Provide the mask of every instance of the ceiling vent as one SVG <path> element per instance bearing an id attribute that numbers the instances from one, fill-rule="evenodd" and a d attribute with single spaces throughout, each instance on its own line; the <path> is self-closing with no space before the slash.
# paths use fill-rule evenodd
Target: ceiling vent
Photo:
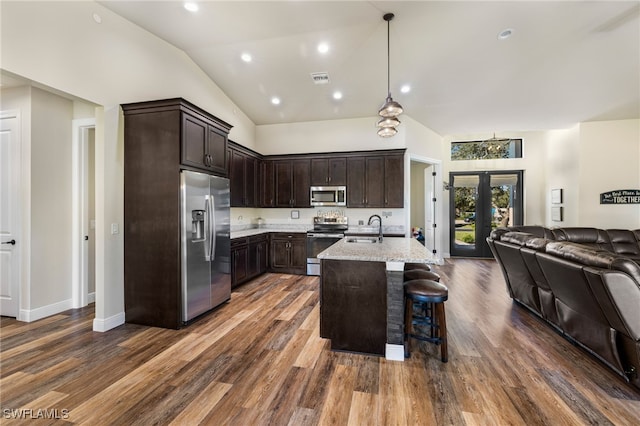
<path id="1" fill-rule="evenodd" d="M 327 72 L 316 72 L 310 74 L 314 84 L 326 84 L 330 82 L 329 76 Z"/>

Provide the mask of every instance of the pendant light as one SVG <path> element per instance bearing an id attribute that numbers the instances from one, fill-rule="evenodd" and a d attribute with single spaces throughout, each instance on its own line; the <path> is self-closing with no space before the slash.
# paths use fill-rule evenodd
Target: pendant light
<path id="1" fill-rule="evenodd" d="M 388 13 L 383 16 L 383 18 L 387 23 L 387 82 L 388 94 L 384 104 L 378 112 L 378 116 L 384 117 L 377 123 L 378 131 L 378 135 L 382 137 L 389 137 L 395 135 L 397 131 L 396 127 L 401 123 L 397 118 L 398 115 L 402 114 L 403 110 L 402 106 L 392 98 L 390 90 L 390 22 L 394 17 L 394 13 Z"/>

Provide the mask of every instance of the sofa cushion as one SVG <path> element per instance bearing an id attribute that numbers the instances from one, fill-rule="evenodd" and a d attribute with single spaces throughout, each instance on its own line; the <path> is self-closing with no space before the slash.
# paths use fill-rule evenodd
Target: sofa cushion
<path id="1" fill-rule="evenodd" d="M 500 241 L 517 245 L 521 246 L 525 246 L 528 241 L 537 238 L 536 236 L 528 233 L 522 232 L 507 232 L 500 236 Z"/>
<path id="2" fill-rule="evenodd" d="M 570 227 L 566 228 L 558 228 L 553 230 L 556 241 L 567 241 L 582 244 L 594 248 L 613 252 L 613 248 L 610 241 L 608 233 L 604 230 L 595 228 L 579 227 Z"/>
<path id="3" fill-rule="evenodd" d="M 604 250 L 600 250 L 581 244 L 564 241 L 549 242 L 546 246 L 546 252 L 553 255 L 588 266 L 603 268 L 609 269 L 611 264 L 618 256 L 611 252 Z"/>
<path id="4" fill-rule="evenodd" d="M 634 231 L 617 229 L 609 229 L 607 232 L 614 252 L 623 255 L 640 256 L 640 244 Z"/>

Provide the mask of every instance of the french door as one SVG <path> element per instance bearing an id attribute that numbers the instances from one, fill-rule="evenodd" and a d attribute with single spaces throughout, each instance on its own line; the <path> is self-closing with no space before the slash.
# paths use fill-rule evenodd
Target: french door
<path id="1" fill-rule="evenodd" d="M 522 171 L 488 171 L 484 172 L 450 172 L 450 256 L 475 257 L 493 257 L 486 240 L 492 230 L 498 227 L 519 225 L 523 224 L 522 181 Z"/>

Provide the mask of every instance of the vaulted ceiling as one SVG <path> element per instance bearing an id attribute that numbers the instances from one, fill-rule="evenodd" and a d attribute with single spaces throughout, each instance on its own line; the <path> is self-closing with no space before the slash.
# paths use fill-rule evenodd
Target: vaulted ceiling
<path id="1" fill-rule="evenodd" d="M 636 1 L 499 1 L 383 1 L 199 1 L 197 12 L 188 12 L 181 1 L 100 1 L 102 5 L 184 51 L 258 125 L 375 116 L 387 94 L 387 23 L 381 18 L 386 11 L 396 14 L 390 25 L 390 87 L 393 98 L 402 104 L 406 114 L 442 135 L 482 131 L 531 130 L 565 128 L 582 121 L 640 118 L 640 2 Z M 314 84 L 310 73 L 327 72 L 329 83 Z M 498 34 L 505 29 L 512 29 L 512 36 L 500 41 Z M 316 47 L 325 42 L 329 49 L 323 54 Z M 337 90 L 343 95 L 338 101 L 332 97 Z M 400 92 L 403 85 L 410 85 L 409 93 Z M 271 98 L 279 97 L 280 105 L 272 105 Z M 242 59 L 243 53 L 252 56 L 249 63 Z"/>

